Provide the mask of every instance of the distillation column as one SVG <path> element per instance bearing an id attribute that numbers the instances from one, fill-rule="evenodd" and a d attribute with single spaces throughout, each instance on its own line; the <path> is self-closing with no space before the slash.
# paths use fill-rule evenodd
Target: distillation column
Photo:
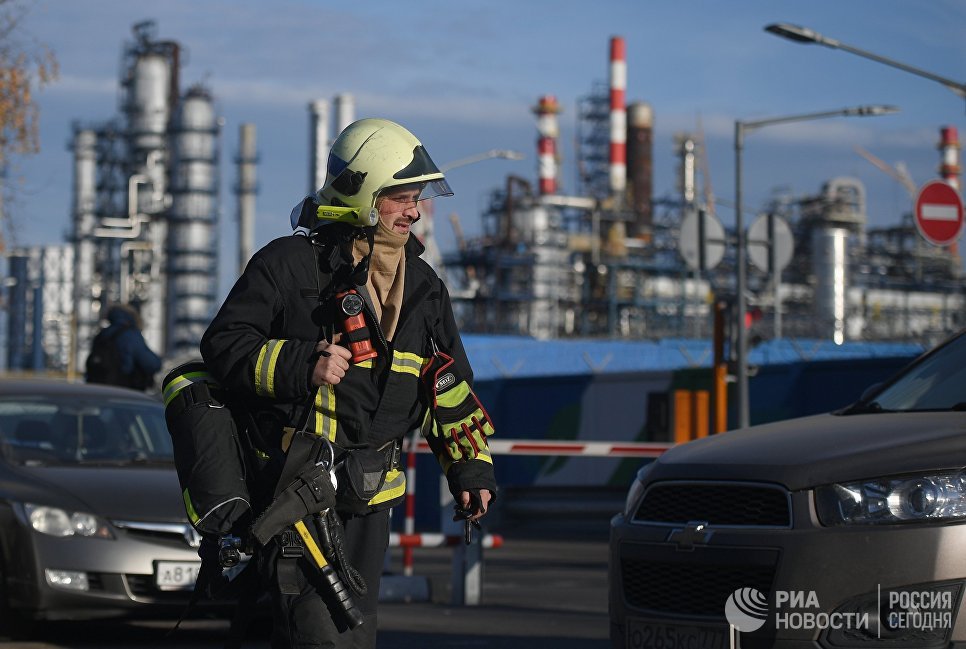
<path id="1" fill-rule="evenodd" d="M 74 248 L 72 311 L 74 320 L 73 335 L 73 367 L 83 369 L 89 350 L 89 343 L 97 331 L 101 307 L 99 287 L 95 289 L 94 273 L 97 245 L 94 233 L 96 226 L 96 177 L 97 161 L 96 157 L 97 134 L 93 129 L 82 129 L 75 126 L 71 149 L 73 153 L 72 223 L 71 242 Z"/>
<path id="2" fill-rule="evenodd" d="M 309 186 L 308 193 L 313 194 L 324 185 L 327 171 L 327 160 L 329 148 L 329 128 L 328 105 L 325 100 L 317 100 L 309 103 L 310 123 L 309 133 L 310 137 L 309 162 Z"/>
<path id="3" fill-rule="evenodd" d="M 149 21 L 134 26 L 136 41 L 126 48 L 122 77 L 124 92 L 122 106 L 126 119 L 125 137 L 127 148 L 124 170 L 129 182 L 128 219 L 104 218 L 99 235 L 119 238 L 119 298 L 137 308 L 140 313 L 145 340 L 152 349 L 163 354 L 166 347 L 165 339 L 167 280 L 165 251 L 168 223 L 161 216 L 167 206 L 168 127 L 177 99 L 179 48 L 175 42 L 154 40 L 155 24 Z"/>
<path id="4" fill-rule="evenodd" d="M 254 252 L 254 227 L 256 207 L 255 199 L 257 192 L 256 166 L 257 162 L 256 139 L 256 126 L 250 122 L 240 125 L 239 134 L 239 152 L 236 160 L 237 166 L 237 193 L 239 240 L 238 274 L 241 275 Z"/>
<path id="5" fill-rule="evenodd" d="M 853 178 L 841 177 L 830 180 L 823 188 L 824 200 L 820 214 L 814 219 L 811 233 L 812 269 L 814 280 L 813 318 L 836 344 L 843 344 L 849 333 L 848 293 L 850 270 L 849 238 L 853 235 L 864 231 L 867 219 L 865 189 L 861 182 Z"/>
<path id="6" fill-rule="evenodd" d="M 350 124 L 355 121 L 355 103 L 353 95 L 349 94 L 340 94 L 335 96 L 334 100 L 335 116 L 335 135 L 329 143 L 330 146 L 333 140 Z"/>
<path id="7" fill-rule="evenodd" d="M 201 338 L 214 312 L 217 294 L 217 251 L 218 187 L 217 173 L 219 122 L 215 115 L 210 94 L 206 89 L 196 86 L 188 91 L 182 101 L 172 129 L 172 145 L 173 159 L 171 188 L 172 206 L 169 213 L 168 264 L 170 284 L 167 296 L 168 318 L 168 357 L 196 355 Z"/>

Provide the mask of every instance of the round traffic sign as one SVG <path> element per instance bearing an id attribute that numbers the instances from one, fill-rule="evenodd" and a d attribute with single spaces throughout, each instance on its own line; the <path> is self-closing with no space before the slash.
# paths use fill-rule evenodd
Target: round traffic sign
<path id="1" fill-rule="evenodd" d="M 747 234 L 747 253 L 749 258 L 754 265 L 764 272 L 775 271 L 781 272 L 791 261 L 793 254 L 794 244 L 792 232 L 786 221 L 782 218 L 775 215 L 762 214 L 749 227 Z M 773 262 L 775 267 L 771 268 L 770 258 L 772 253 L 771 248 L 775 248 Z"/>
<path id="2" fill-rule="evenodd" d="M 703 211 L 689 211 L 682 220 L 680 226 L 679 251 L 688 266 L 695 270 L 707 270 L 714 268 L 723 258 L 725 250 L 725 235 L 723 227 L 716 217 Z M 701 267 L 703 260 L 703 269 Z"/>
<path id="3" fill-rule="evenodd" d="M 943 246 L 952 243 L 959 237 L 964 221 L 964 212 L 962 200 L 955 188 L 942 180 L 933 180 L 923 185 L 918 192 L 915 204 L 915 221 L 917 229 L 923 238 L 934 245 Z"/>

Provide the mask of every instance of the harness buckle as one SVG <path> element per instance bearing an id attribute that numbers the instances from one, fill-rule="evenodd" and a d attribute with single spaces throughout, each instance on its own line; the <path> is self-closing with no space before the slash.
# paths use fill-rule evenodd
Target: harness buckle
<path id="1" fill-rule="evenodd" d="M 285 558 L 299 558 L 303 556 L 304 552 L 303 544 L 298 534 L 293 530 L 286 530 L 281 533 L 279 543 L 281 551 L 281 556 Z"/>

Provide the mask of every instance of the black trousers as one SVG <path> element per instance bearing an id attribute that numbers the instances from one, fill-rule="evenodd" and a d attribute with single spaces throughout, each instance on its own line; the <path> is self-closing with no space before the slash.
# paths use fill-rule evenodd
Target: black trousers
<path id="1" fill-rule="evenodd" d="M 296 581 L 300 592 L 294 595 L 282 594 L 279 589 L 277 575 L 277 559 L 269 562 L 273 615 L 272 649 L 376 649 L 376 611 L 378 600 L 380 578 L 388 545 L 390 510 L 344 519 L 346 553 L 349 564 L 361 574 L 367 587 L 366 596 L 354 595 L 355 604 L 365 616 L 365 622 L 351 631 L 343 624 L 327 585 L 319 580 L 319 573 L 310 559 L 303 557 L 297 561 Z"/>

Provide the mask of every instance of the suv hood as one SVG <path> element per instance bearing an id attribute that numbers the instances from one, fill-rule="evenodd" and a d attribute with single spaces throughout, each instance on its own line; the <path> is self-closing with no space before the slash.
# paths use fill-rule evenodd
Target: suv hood
<path id="1" fill-rule="evenodd" d="M 678 479 L 767 481 L 781 484 L 793 491 L 830 483 L 936 469 L 955 469 L 966 465 L 966 412 L 943 412 L 889 413 L 846 415 L 825 414 L 777 422 L 719 434 L 672 448 L 657 459 L 647 481 Z"/>

